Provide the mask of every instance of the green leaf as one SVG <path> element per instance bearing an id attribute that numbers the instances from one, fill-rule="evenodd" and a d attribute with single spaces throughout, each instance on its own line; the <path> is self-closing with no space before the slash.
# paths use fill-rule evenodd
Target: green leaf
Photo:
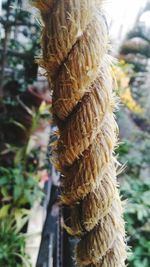
<path id="1" fill-rule="evenodd" d="M 8 183 L 8 178 L 6 177 L 1 177 L 0 180 L 0 186 L 3 186 Z"/>
<path id="2" fill-rule="evenodd" d="M 3 206 L 0 210 L 0 219 L 4 218 L 4 217 L 8 216 L 8 213 L 11 206 L 11 204 L 7 204 Z"/>
<path id="3" fill-rule="evenodd" d="M 28 142 L 26 150 L 26 155 L 29 155 L 34 147 L 37 141 L 37 140 L 34 139 L 36 138 L 31 137 Z"/>
<path id="4" fill-rule="evenodd" d="M 146 209 L 141 205 L 142 206 L 139 205 L 137 212 L 137 216 L 140 222 L 141 220 L 142 222 L 143 218 L 147 217 L 148 213 L 148 210 Z"/>
<path id="5" fill-rule="evenodd" d="M 27 130 L 24 126 L 24 125 L 19 122 L 12 119 L 8 121 L 11 123 L 12 123 L 20 128 L 25 131 Z"/>
<path id="6" fill-rule="evenodd" d="M 26 209 L 22 209 L 18 208 L 19 209 L 14 210 L 14 215 L 16 223 L 16 232 L 19 232 L 28 220 L 29 214 L 30 214 L 30 210 Z"/>
<path id="7" fill-rule="evenodd" d="M 20 163 L 22 160 L 24 156 L 24 149 L 25 151 L 24 146 L 23 148 L 19 148 L 16 153 L 14 162 L 15 162 L 16 165 Z"/>
<path id="8" fill-rule="evenodd" d="M 3 201 L 5 199 L 9 199 L 10 198 L 11 200 L 11 196 L 10 196 L 8 191 L 6 187 L 2 187 L 1 189 L 1 193 L 3 197 Z"/>
<path id="9" fill-rule="evenodd" d="M 14 188 L 14 192 L 13 197 L 14 195 L 14 201 L 17 201 L 19 197 L 20 198 L 22 195 L 22 187 L 20 187 L 16 185 Z"/>
<path id="10" fill-rule="evenodd" d="M 150 205 L 150 190 L 145 192 L 144 192 L 141 197 L 142 201 L 143 199 L 144 204 L 148 205 L 149 207 Z"/>

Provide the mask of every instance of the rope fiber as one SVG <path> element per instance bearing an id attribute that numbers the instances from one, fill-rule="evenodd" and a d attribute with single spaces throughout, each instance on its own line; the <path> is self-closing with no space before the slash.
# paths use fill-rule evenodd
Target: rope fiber
<path id="1" fill-rule="evenodd" d="M 112 91 L 113 83 L 111 72 L 111 63 L 108 55 L 109 41 L 107 26 L 102 10 L 102 0 L 35 0 L 35 5 L 40 11 L 43 22 L 42 41 L 42 57 L 38 62 L 46 71 L 48 80 L 53 93 L 52 105 L 53 115 L 58 126 L 59 130 L 59 139 L 54 152 L 54 156 L 53 160 L 63 175 L 61 201 L 70 208 L 71 215 L 65 225 L 67 232 L 72 235 L 80 238 L 76 250 L 76 261 L 78 266 L 99 267 L 125 267 L 126 252 L 124 222 L 122 216 L 123 210 L 117 186 L 116 175 L 116 160 L 114 156 L 114 150 L 117 140 L 117 135 L 118 129 L 113 114 L 115 106 L 114 96 Z"/>

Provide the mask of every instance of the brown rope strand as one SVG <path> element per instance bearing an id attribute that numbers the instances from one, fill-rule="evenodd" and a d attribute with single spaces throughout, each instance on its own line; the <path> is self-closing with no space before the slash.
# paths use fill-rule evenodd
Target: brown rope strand
<path id="1" fill-rule="evenodd" d="M 113 112 L 115 104 L 112 88 L 112 82 L 110 61 L 107 54 L 108 48 L 108 34 L 106 22 L 102 12 L 102 0 L 62 0 L 58 1 L 46 0 L 45 1 L 37 0 L 36 5 L 40 10 L 44 25 L 42 37 L 42 43 L 43 55 L 40 61 L 41 66 L 45 68 L 49 81 L 52 86 L 53 96 L 52 102 L 53 114 L 58 125 L 59 131 L 59 139 L 53 153 L 54 161 L 63 175 L 61 183 L 62 192 L 61 201 L 70 208 L 70 217 L 64 222 L 64 226 L 68 233 L 79 238 L 76 250 L 76 261 L 79 266 L 96 267 L 125 267 L 126 252 L 124 224 L 122 217 L 122 205 L 118 191 L 116 177 L 116 161 L 114 157 L 114 150 L 117 140 L 117 126 L 115 121 Z"/>

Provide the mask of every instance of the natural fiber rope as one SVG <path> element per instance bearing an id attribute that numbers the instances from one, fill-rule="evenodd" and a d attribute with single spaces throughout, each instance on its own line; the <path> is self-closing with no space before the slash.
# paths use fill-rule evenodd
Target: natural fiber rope
<path id="1" fill-rule="evenodd" d="M 113 153 L 116 142 L 117 125 L 114 118 L 113 111 L 115 105 L 112 90 L 112 83 L 110 65 L 107 54 L 108 46 L 108 36 L 106 23 L 102 13 L 102 0 L 35 0 L 35 5 L 39 8 L 44 25 L 43 29 L 42 40 L 43 55 L 40 61 L 41 66 L 45 68 L 50 85 L 53 91 L 53 113 L 59 129 L 59 139 L 55 153 L 55 159 L 63 175 L 62 186 L 63 190 L 61 198 L 62 202 L 70 207 L 71 216 L 65 227 L 69 233 L 80 237 L 76 250 L 76 260 L 79 266 L 98 267 L 121 267 L 125 266 L 126 252 L 126 247 L 124 241 L 124 223 L 122 217 L 122 205 L 117 188 L 116 175 L 116 163 Z"/>

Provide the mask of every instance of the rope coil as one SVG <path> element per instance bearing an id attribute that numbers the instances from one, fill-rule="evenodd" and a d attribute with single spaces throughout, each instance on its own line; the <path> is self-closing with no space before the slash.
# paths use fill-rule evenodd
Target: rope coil
<path id="1" fill-rule="evenodd" d="M 116 175 L 116 165 L 113 151 L 117 141 L 117 126 L 114 117 L 113 112 L 115 104 L 112 89 L 112 83 L 110 61 L 107 56 L 108 46 L 108 37 L 107 26 L 102 11 L 102 0 L 62 0 L 58 1 L 50 0 L 35 0 L 35 5 L 40 10 L 44 25 L 42 36 L 42 44 L 43 54 L 39 64 L 46 69 L 49 82 L 53 91 L 53 114 L 57 122 L 60 136 L 56 147 L 57 159 L 61 172 L 64 176 L 62 182 L 62 186 L 63 190 L 61 198 L 62 203 L 69 206 L 71 214 L 70 221 L 65 227 L 70 234 L 80 237 L 76 250 L 76 261 L 79 266 L 98 267 L 125 267 L 126 252 L 124 224 L 122 217 L 122 205 L 117 188 Z"/>

